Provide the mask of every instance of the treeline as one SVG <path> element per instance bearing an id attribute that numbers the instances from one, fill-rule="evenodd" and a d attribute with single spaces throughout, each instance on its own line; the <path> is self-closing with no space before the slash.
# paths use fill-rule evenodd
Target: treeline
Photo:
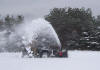
<path id="1" fill-rule="evenodd" d="M 12 29 L 12 27 L 17 25 L 18 24 L 22 23 L 24 19 L 24 16 L 20 15 L 15 16 L 11 15 L 7 15 L 4 17 L 0 15 L 0 30 L 7 29 L 5 28 L 10 29 Z"/>
<path id="2" fill-rule="evenodd" d="M 90 8 L 87 9 L 83 8 L 55 8 L 51 10 L 49 14 L 45 16 L 45 19 L 50 22 L 50 23 L 54 28 L 55 29 L 62 44 L 62 46 L 64 49 L 73 50 L 77 49 L 78 50 L 100 50 L 100 15 L 99 15 L 95 17 L 92 14 L 92 12 Z"/>
<path id="3" fill-rule="evenodd" d="M 21 47 L 20 46 L 22 45 L 20 36 L 16 34 L 15 29 L 15 27 L 19 24 L 23 23 L 24 19 L 24 16 L 20 15 L 15 16 L 11 15 L 6 15 L 8 16 L 3 17 L 5 16 L 0 16 L 0 52 L 16 52 L 21 51 Z"/>

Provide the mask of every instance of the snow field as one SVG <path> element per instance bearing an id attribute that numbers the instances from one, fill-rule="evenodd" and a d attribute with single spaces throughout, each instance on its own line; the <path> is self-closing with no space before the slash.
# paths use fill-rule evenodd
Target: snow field
<path id="1" fill-rule="evenodd" d="M 69 51 L 68 54 L 69 52 L 69 57 L 67 58 L 21 58 L 21 53 L 0 53 L 0 70 L 100 70 L 100 65 L 99 67 L 100 63 L 100 52 L 90 51 Z"/>

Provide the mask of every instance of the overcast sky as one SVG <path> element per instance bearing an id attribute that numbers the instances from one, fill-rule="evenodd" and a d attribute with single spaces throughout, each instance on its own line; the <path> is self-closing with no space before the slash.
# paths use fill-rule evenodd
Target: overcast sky
<path id="1" fill-rule="evenodd" d="M 10 14 L 21 14 L 25 16 L 25 17 L 34 18 L 42 17 L 47 14 L 48 14 L 49 11 L 55 7 L 69 7 L 67 6 L 74 7 L 79 7 L 79 8 L 83 7 L 87 8 L 91 8 L 93 12 L 93 15 L 97 15 L 100 14 L 100 7 L 99 9 L 100 5 L 100 0 L 0 0 L 0 13 L 1 15 Z"/>

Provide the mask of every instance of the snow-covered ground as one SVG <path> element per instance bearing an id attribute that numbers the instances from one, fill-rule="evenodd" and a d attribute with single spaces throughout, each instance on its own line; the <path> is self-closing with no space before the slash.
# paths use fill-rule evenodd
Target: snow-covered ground
<path id="1" fill-rule="evenodd" d="M 21 53 L 0 53 L 0 70 L 100 70 L 100 52 L 90 51 L 69 51 L 68 54 L 69 52 L 69 57 L 67 58 L 21 58 Z"/>

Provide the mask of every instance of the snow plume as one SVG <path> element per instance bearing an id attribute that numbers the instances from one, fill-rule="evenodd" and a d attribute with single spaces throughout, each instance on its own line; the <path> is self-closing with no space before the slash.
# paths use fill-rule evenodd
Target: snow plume
<path id="1" fill-rule="evenodd" d="M 0 51 L 5 51 L 9 52 L 16 51 L 22 51 L 20 50 L 22 45 L 22 44 L 27 45 L 31 43 L 34 44 L 38 44 L 38 46 L 43 46 L 41 47 L 45 46 L 49 47 L 50 46 L 54 46 L 58 47 L 57 46 L 61 47 L 61 44 L 56 33 L 51 24 L 45 20 L 41 18 L 38 19 L 34 20 L 33 19 L 30 23 L 29 21 L 25 21 L 21 24 L 17 25 L 12 28 L 14 28 L 13 30 L 9 30 L 5 29 L 5 30 L 0 32 Z"/>
<path id="2" fill-rule="evenodd" d="M 25 44 L 26 43 L 27 44 L 32 42 L 32 40 L 35 40 L 40 37 L 46 37 L 44 38 L 48 37 L 50 42 L 51 41 L 53 42 L 51 44 L 55 42 L 60 48 L 61 46 L 61 44 L 56 33 L 51 24 L 48 23 L 50 22 L 48 22 L 42 18 L 38 18 L 40 19 L 32 20 L 32 22 L 26 22 L 20 25 L 16 28 L 16 33 L 26 40 Z M 42 41 L 44 40 L 46 39 L 42 39 Z"/>

